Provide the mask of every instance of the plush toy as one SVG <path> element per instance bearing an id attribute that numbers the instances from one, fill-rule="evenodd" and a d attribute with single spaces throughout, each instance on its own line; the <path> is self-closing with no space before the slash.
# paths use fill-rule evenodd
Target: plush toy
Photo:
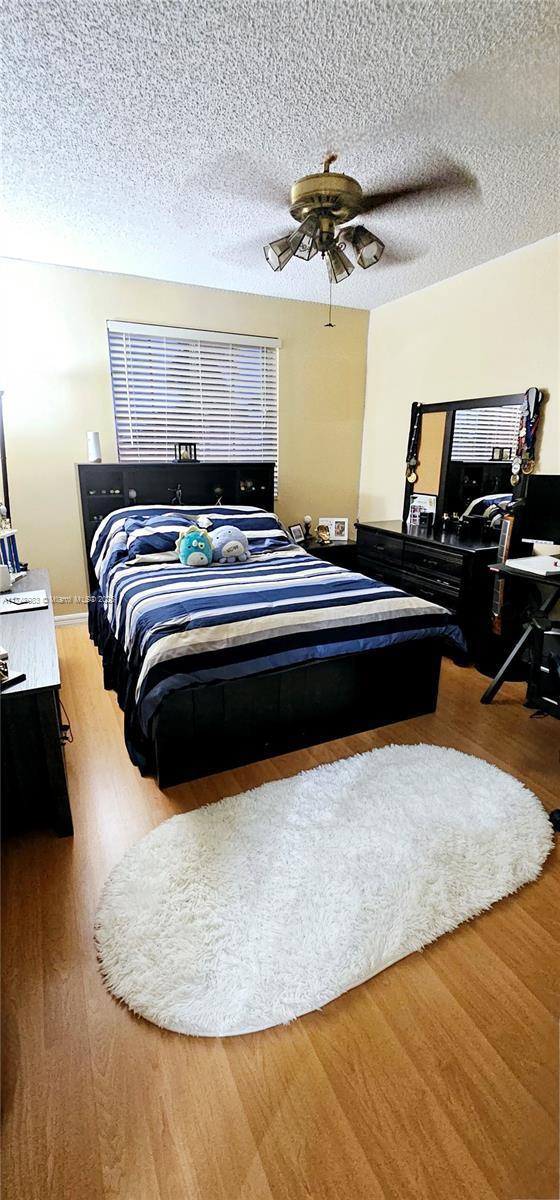
<path id="1" fill-rule="evenodd" d="M 212 546 L 208 535 L 206 531 L 196 526 L 190 526 L 181 533 L 176 544 L 177 553 L 182 564 L 189 567 L 208 566 L 212 561 Z"/>
<path id="2" fill-rule="evenodd" d="M 226 526 L 211 532 L 209 536 L 212 547 L 213 560 L 221 564 L 247 561 L 250 556 L 247 538 L 239 528 Z"/>

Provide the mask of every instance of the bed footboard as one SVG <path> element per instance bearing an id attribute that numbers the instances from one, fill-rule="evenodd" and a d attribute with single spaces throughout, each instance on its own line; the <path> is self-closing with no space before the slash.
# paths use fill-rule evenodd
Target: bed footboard
<path id="1" fill-rule="evenodd" d="M 157 779 L 162 788 L 280 754 L 431 712 L 436 709 L 442 648 L 436 639 L 425 639 L 331 659 L 320 660 L 269 673 L 174 692 L 163 701 L 152 730 Z"/>

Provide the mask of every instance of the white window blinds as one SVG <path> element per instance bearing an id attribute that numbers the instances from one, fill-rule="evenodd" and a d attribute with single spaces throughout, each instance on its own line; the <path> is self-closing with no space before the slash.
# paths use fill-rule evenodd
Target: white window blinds
<path id="1" fill-rule="evenodd" d="M 196 442 L 199 461 L 278 461 L 278 339 L 256 337 L 110 321 L 108 325 L 110 364 L 119 461 L 171 461 L 174 457 L 174 443 L 181 441 Z"/>
<path id="2" fill-rule="evenodd" d="M 509 448 L 513 457 L 516 451 L 521 416 L 523 410 L 521 406 L 512 405 L 469 409 L 456 411 L 453 433 L 451 460 L 469 462 L 487 462 L 492 460 L 492 452 L 494 448 Z"/>

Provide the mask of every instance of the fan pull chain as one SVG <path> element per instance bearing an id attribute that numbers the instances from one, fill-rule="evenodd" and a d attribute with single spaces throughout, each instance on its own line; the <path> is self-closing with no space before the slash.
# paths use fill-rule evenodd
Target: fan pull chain
<path id="1" fill-rule="evenodd" d="M 328 321 L 324 327 L 327 328 L 334 328 L 335 326 L 332 322 L 332 277 L 329 280 L 329 304 Z"/>

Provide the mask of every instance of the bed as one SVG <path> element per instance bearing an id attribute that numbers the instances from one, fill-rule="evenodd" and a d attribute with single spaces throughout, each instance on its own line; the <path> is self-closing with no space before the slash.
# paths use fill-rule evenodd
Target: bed
<path id="1" fill-rule="evenodd" d="M 125 740 L 130 757 L 143 773 L 155 774 L 161 788 L 263 758 L 435 710 L 442 649 L 462 647 L 462 635 L 446 609 L 312 556 L 292 541 L 276 515 L 252 506 L 170 507 L 149 505 L 113 511 L 100 523 L 90 548 L 91 564 L 99 585 L 89 603 L 89 629 L 103 659 L 105 686 L 116 691 L 125 716 Z M 229 524 L 242 529 L 249 543 L 249 561 L 187 568 L 177 560 L 174 549 L 177 532 L 202 516 L 215 530 Z"/>

